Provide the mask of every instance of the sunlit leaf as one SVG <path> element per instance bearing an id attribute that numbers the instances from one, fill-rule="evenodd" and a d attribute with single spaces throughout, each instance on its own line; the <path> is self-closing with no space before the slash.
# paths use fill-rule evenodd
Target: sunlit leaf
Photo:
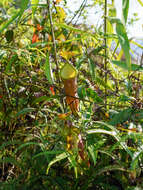
<path id="1" fill-rule="evenodd" d="M 123 24 L 120 20 L 121 19 L 113 18 L 109 18 L 110 22 L 112 23 L 116 23 L 116 33 L 117 33 L 120 44 L 124 52 L 126 60 L 126 64 L 129 72 L 131 69 L 131 61 L 130 50 L 130 46 L 126 30 Z"/>
<path id="2" fill-rule="evenodd" d="M 63 22 L 66 16 L 66 14 L 63 8 L 58 6 L 59 7 L 56 7 L 57 12 L 59 19 L 60 22 Z"/>
<path id="3" fill-rule="evenodd" d="M 47 53 L 45 65 L 45 74 L 50 84 L 53 84 L 53 76 L 52 72 L 51 63 L 49 59 L 49 54 Z"/>
<path id="4" fill-rule="evenodd" d="M 8 21 L 3 23 L 0 28 L 0 33 L 4 31 L 4 29 L 6 29 L 16 18 L 20 15 L 20 11 L 16 13 L 8 20 Z"/>
<path id="5" fill-rule="evenodd" d="M 20 7 L 21 9 L 20 8 L 19 21 L 24 12 L 27 8 L 28 6 L 29 0 L 22 0 L 21 3 Z"/>
<path id="6" fill-rule="evenodd" d="M 32 15 L 33 17 L 38 6 L 39 0 L 31 0 L 32 10 Z"/>
<path id="7" fill-rule="evenodd" d="M 142 0 L 137 0 L 142 7 L 143 5 L 143 4 Z"/>
<path id="8" fill-rule="evenodd" d="M 64 120 L 70 115 L 71 115 L 72 112 L 70 112 L 66 113 L 58 114 L 58 118 L 62 120 Z"/>
<path id="9" fill-rule="evenodd" d="M 117 125 L 118 124 L 126 121 L 131 118 L 131 116 L 133 113 L 133 109 L 129 108 L 124 110 L 123 110 L 116 114 L 114 116 L 109 123 L 109 124 L 113 125 Z"/>
<path id="10" fill-rule="evenodd" d="M 89 58 L 88 59 L 89 67 L 92 78 L 93 82 L 95 79 L 95 64 L 93 60 Z"/>
<path id="11" fill-rule="evenodd" d="M 112 60 L 112 63 L 122 68 L 123 69 L 128 70 L 128 66 L 127 68 L 126 62 L 122 61 Z M 143 66 L 142 68 L 140 65 L 135 64 L 131 64 L 131 71 L 139 71 L 143 70 Z"/>
<path id="12" fill-rule="evenodd" d="M 5 28 L 6 29 L 14 20 L 16 20 L 17 17 L 19 17 L 19 19 L 20 19 L 22 15 L 27 8 L 29 1 L 30 0 L 22 0 L 21 3 L 20 9 L 21 7 L 20 11 L 19 11 L 12 16 L 8 21 L 3 23 L 0 28 L 0 32 L 3 32 Z"/>
<path id="13" fill-rule="evenodd" d="M 122 0 L 122 8 L 123 20 L 126 25 L 128 15 L 129 5 L 129 0 Z"/>
<path id="14" fill-rule="evenodd" d="M 139 148 L 136 152 L 135 150 L 135 154 L 134 152 L 132 160 L 131 165 L 131 169 L 134 170 L 132 169 L 137 169 L 138 165 L 138 161 L 139 157 L 143 152 L 143 145 L 140 147 Z"/>

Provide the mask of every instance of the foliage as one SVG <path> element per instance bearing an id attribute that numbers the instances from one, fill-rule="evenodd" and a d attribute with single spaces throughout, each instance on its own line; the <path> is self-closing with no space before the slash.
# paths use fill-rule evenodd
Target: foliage
<path id="1" fill-rule="evenodd" d="M 114 5 L 114 1 L 108 4 L 108 15 L 104 15 L 104 21 L 107 25 L 104 29 L 100 26 L 92 27 L 75 21 L 75 16 L 86 18 L 86 7 L 100 6 L 103 10 L 107 5 L 103 0 L 93 1 L 89 4 L 84 0 L 78 11 L 71 17 L 66 6 L 66 1 L 59 0 L 51 1 L 47 0 L 45 4 L 35 0 L 30 1 L 24 0 L 20 4 L 18 0 L 3 0 L 0 4 L 1 9 L 0 16 L 0 87 L 0 190 L 11 190 L 26 189 L 38 190 L 48 189 L 55 190 L 66 189 L 70 190 L 113 189 L 125 189 L 130 190 L 143 188 L 142 175 L 143 177 L 143 136 L 142 132 L 143 120 L 143 112 L 142 87 L 143 83 L 142 68 L 142 62 L 139 64 L 133 60 L 133 53 L 130 44 L 133 43 L 140 48 L 143 48 L 133 40 L 129 40 L 126 28 L 129 6 L 129 0 L 123 0 L 123 21 L 116 18 L 116 11 Z M 71 105 L 67 106 L 66 95 L 63 82 L 60 77 L 60 70 L 67 63 L 73 65 L 78 71 L 78 90 L 72 93 L 77 96 L 70 98 L 80 102 L 80 109 L 76 118 L 70 111 Z M 116 26 L 116 31 L 114 31 L 114 23 Z"/>

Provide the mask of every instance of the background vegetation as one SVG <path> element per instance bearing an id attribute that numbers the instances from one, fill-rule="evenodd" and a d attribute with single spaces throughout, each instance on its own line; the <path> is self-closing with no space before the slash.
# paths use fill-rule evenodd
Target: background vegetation
<path id="1" fill-rule="evenodd" d="M 114 1 L 100 0 L 83 1 L 79 9 L 73 14 L 69 11 L 66 0 L 41 1 L 37 0 L 2 0 L 0 3 L 0 190 L 29 190 L 42 190 L 46 189 L 55 190 L 90 190 L 94 189 L 117 190 L 137 190 L 143 189 L 143 135 L 142 131 L 143 121 L 143 95 L 142 56 L 137 61 L 135 53 L 132 49 L 132 44 L 142 50 L 143 47 L 133 39 L 129 39 L 127 30 L 128 20 L 129 0 L 122 0 L 122 8 L 123 20 L 116 18 L 116 10 L 114 5 Z M 78 95 L 80 109 L 77 118 L 70 113 L 70 107 L 66 104 L 63 83 L 60 77 L 60 69 L 67 62 L 73 65 L 78 71 L 77 83 L 78 87 L 77 91 Z M 95 7 L 97 10 L 102 11 L 103 15 L 99 25 L 92 25 L 85 24 L 87 14 L 91 7 Z M 143 3 L 138 0 L 142 6 Z"/>

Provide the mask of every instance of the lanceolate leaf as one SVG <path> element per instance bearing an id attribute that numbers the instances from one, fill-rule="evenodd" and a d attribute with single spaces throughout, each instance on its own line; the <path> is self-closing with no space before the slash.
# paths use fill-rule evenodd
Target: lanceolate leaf
<path id="1" fill-rule="evenodd" d="M 129 5 L 129 0 L 122 0 L 122 8 L 123 20 L 126 25 L 128 15 Z"/>
<path id="2" fill-rule="evenodd" d="M 11 72 L 12 65 L 15 61 L 16 63 L 17 57 L 18 59 L 17 55 L 18 54 L 14 55 L 13 56 L 8 63 L 6 67 L 5 73 L 6 72 L 7 74 L 10 70 Z"/>
<path id="3" fill-rule="evenodd" d="M 109 18 L 110 22 L 112 23 L 116 23 L 116 33 L 117 33 L 120 44 L 124 52 L 126 60 L 126 64 L 129 72 L 131 69 L 131 61 L 130 50 L 130 46 L 126 30 L 123 24 L 120 20 L 121 19 L 113 18 Z"/>
<path id="4" fill-rule="evenodd" d="M 20 14 L 20 12 L 18 12 L 12 16 L 8 21 L 3 24 L 2 25 L 0 28 L 0 33 L 4 31 L 4 29 L 5 29 L 17 18 Z"/>
<path id="5" fill-rule="evenodd" d="M 16 161 L 18 160 L 16 160 L 12 157 L 7 157 L 3 158 L 0 158 L 0 163 L 10 163 L 16 166 L 19 166 L 20 168 L 20 164 Z"/>
<path id="6" fill-rule="evenodd" d="M 95 64 L 92 59 L 88 58 L 89 67 L 91 75 L 93 82 L 95 79 Z"/>
<path id="7" fill-rule="evenodd" d="M 133 110 L 130 108 L 123 110 L 113 116 L 113 117 L 109 123 L 111 125 L 117 125 L 117 124 L 127 121 L 130 117 L 131 119 L 132 113 L 133 115 Z"/>
<path id="8" fill-rule="evenodd" d="M 27 8 L 29 1 L 30 0 L 22 0 L 21 3 L 21 7 L 19 17 L 19 21 L 21 17 L 24 12 Z"/>
<path id="9" fill-rule="evenodd" d="M 21 115 L 23 115 L 27 113 L 31 112 L 35 110 L 34 108 L 25 108 L 23 109 L 16 114 L 17 117 Z"/>
<path id="10" fill-rule="evenodd" d="M 143 6 L 143 4 L 142 0 L 136 0 L 141 4 L 139 5 Z"/>
<path id="11" fill-rule="evenodd" d="M 126 62 L 122 61 L 112 60 L 112 63 L 122 68 L 123 69 L 128 70 L 128 66 L 127 68 Z M 143 66 L 142 68 L 140 65 L 135 64 L 131 64 L 131 71 L 139 71 L 143 70 Z"/>
<path id="12" fill-rule="evenodd" d="M 62 160 L 68 157 L 68 154 L 65 152 L 61 154 L 56 156 L 55 159 L 54 159 L 49 163 L 46 174 L 48 174 L 50 168 L 53 164 Z"/>
<path id="13" fill-rule="evenodd" d="M 32 15 L 33 17 L 38 6 L 39 0 L 31 0 L 32 10 Z"/>
<path id="14" fill-rule="evenodd" d="M 47 53 L 45 65 L 45 74 L 50 84 L 53 84 L 53 78 L 52 73 L 51 64 L 49 60 L 49 54 Z"/>
<path id="15" fill-rule="evenodd" d="M 20 18 L 25 10 L 26 10 L 29 2 L 29 0 L 21 0 L 21 7 L 20 11 L 16 13 L 6 22 L 0 27 L 0 32 L 3 32 L 5 28 L 6 29 L 18 16 L 20 20 Z"/>
<path id="16" fill-rule="evenodd" d="M 107 172 L 117 170 L 125 172 L 127 172 L 129 171 L 120 165 L 108 165 L 110 166 L 105 166 L 105 167 L 98 170 L 97 171 L 95 174 L 95 176 L 100 175 L 105 172 Z"/>
<path id="17" fill-rule="evenodd" d="M 136 168 L 138 165 L 138 160 L 139 156 L 143 153 L 143 145 L 138 149 L 140 150 L 138 150 L 133 154 L 133 158 L 131 164 L 131 169 L 136 169 Z"/>
<path id="18" fill-rule="evenodd" d="M 125 142 L 123 142 L 119 135 L 119 131 L 113 126 L 110 124 L 98 121 L 94 122 L 98 124 L 106 127 L 111 130 L 109 131 L 110 130 L 100 129 L 91 129 L 87 131 L 88 134 L 99 133 L 110 135 L 114 137 L 117 141 L 118 142 L 119 142 L 123 149 L 132 157 L 133 154 L 132 153 L 129 149 Z"/>

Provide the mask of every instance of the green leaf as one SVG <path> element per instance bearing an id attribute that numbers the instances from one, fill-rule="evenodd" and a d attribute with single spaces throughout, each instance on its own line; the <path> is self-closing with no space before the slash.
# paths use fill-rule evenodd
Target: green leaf
<path id="1" fill-rule="evenodd" d="M 39 0 L 31 0 L 32 10 L 32 17 L 34 17 L 35 12 L 38 6 Z"/>
<path id="2" fill-rule="evenodd" d="M 63 151 L 56 151 L 52 150 L 54 151 L 46 151 L 39 153 L 34 156 L 33 155 L 33 159 L 34 159 L 40 156 L 47 155 L 52 155 L 56 154 L 63 153 Z"/>
<path id="3" fill-rule="evenodd" d="M 0 28 L 0 33 L 4 31 L 4 29 L 5 29 L 15 20 L 16 20 L 17 17 L 19 17 L 19 19 L 20 19 L 22 15 L 27 8 L 29 1 L 30 0 L 21 0 L 21 6 L 19 7 L 21 7 L 20 11 L 19 11 L 12 16 L 8 21 L 3 24 L 2 25 Z"/>
<path id="4" fill-rule="evenodd" d="M 17 144 L 21 144 L 21 142 L 16 140 L 14 140 L 12 141 L 5 142 L 0 146 L 0 150 L 5 149 L 6 146 L 14 145 Z"/>
<path id="5" fill-rule="evenodd" d="M 100 175 L 105 172 L 107 172 L 117 170 L 125 172 L 129 172 L 129 171 L 120 165 L 108 165 L 110 166 L 106 166 L 102 168 L 97 170 L 95 174 L 95 176 Z"/>
<path id="6" fill-rule="evenodd" d="M 40 143 L 34 142 L 27 142 L 23 144 L 18 147 L 14 152 L 15 153 L 19 152 L 17 151 L 27 146 L 31 145 L 35 145 L 40 146 Z"/>
<path id="7" fill-rule="evenodd" d="M 56 156 L 49 164 L 47 169 L 46 174 L 48 174 L 50 167 L 57 162 L 58 162 L 68 157 L 68 154 L 65 152 L 61 154 Z"/>
<path id="8" fill-rule="evenodd" d="M 13 42 L 14 34 L 13 30 L 7 30 L 5 34 L 5 37 L 8 43 L 10 43 L 12 40 Z"/>
<path id="9" fill-rule="evenodd" d="M 89 147 L 88 145 L 88 149 L 91 156 L 93 160 L 94 164 L 95 165 L 96 165 L 97 159 L 97 155 L 98 155 L 96 150 L 95 149 L 94 145 L 90 145 Z"/>
<path id="10" fill-rule="evenodd" d="M 109 123 L 111 125 L 116 125 L 123 122 L 127 121 L 132 115 L 133 114 L 133 110 L 130 108 L 123 110 L 113 116 L 113 117 Z"/>
<path id="11" fill-rule="evenodd" d="M 137 0 L 141 6 L 143 6 L 143 2 L 141 0 Z"/>
<path id="12" fill-rule="evenodd" d="M 10 70 L 11 72 L 12 64 L 13 63 L 15 63 L 18 58 L 17 54 L 15 54 L 15 56 L 14 54 L 8 63 L 6 67 L 5 73 L 6 72 L 7 74 Z"/>
<path id="13" fill-rule="evenodd" d="M 0 29 L 0 33 L 4 31 L 4 29 L 6 29 L 16 18 L 20 15 L 20 11 L 16 13 L 8 20 L 8 21 L 1 25 Z"/>
<path id="14" fill-rule="evenodd" d="M 68 157 L 68 161 L 69 160 L 71 164 L 74 169 L 76 179 L 78 176 L 78 171 L 77 164 L 76 160 L 75 155 L 71 155 Z"/>
<path id="15" fill-rule="evenodd" d="M 45 65 L 45 74 L 50 84 L 53 84 L 53 78 L 52 73 L 51 64 L 49 60 L 49 54 L 47 53 Z"/>
<path id="16" fill-rule="evenodd" d="M 36 98 L 32 103 L 32 105 L 45 101 L 47 101 L 51 99 L 51 97 L 43 96 Z"/>
<path id="17" fill-rule="evenodd" d="M 111 23 L 107 20 L 107 32 L 108 34 L 112 34 L 113 32 L 113 27 Z M 113 39 L 111 38 L 107 38 L 107 44 L 110 48 L 111 46 L 111 44 Z"/>
<path id="18" fill-rule="evenodd" d="M 122 140 L 119 135 L 119 131 L 113 126 L 110 124 L 98 121 L 94 122 L 100 125 L 108 128 L 112 130 L 110 131 L 103 129 L 92 129 L 87 131 L 88 134 L 99 133 L 101 133 L 109 135 L 114 137 L 120 144 L 125 151 L 132 157 L 133 154 L 132 153 L 128 148 L 128 147 L 125 142 L 122 142 Z"/>
<path id="19" fill-rule="evenodd" d="M 109 18 L 110 22 L 112 23 L 116 23 L 116 33 L 117 33 L 120 44 L 124 52 L 126 60 L 126 64 L 129 72 L 131 69 L 131 61 L 130 50 L 130 46 L 126 30 L 123 24 L 120 20 L 121 19 L 115 18 Z"/>
<path id="20" fill-rule="evenodd" d="M 23 109 L 16 114 L 17 117 L 21 115 L 23 115 L 27 113 L 31 112 L 35 110 L 35 108 L 25 108 Z"/>
<path id="21" fill-rule="evenodd" d="M 128 15 L 129 5 L 129 0 L 122 0 L 122 11 L 123 17 L 123 21 L 126 25 Z"/>
<path id="22" fill-rule="evenodd" d="M 122 68 L 123 69 L 128 70 L 128 66 L 127 66 L 126 62 L 122 61 L 112 60 L 112 63 Z M 143 66 L 142 68 L 140 65 L 135 64 L 131 64 L 131 71 L 139 71 L 143 70 Z"/>
<path id="23" fill-rule="evenodd" d="M 138 160 L 139 156 L 143 153 L 143 145 L 140 147 L 139 148 L 136 152 L 135 150 L 135 154 L 134 152 L 132 160 L 131 165 L 131 169 L 133 170 L 137 168 L 138 166 Z"/>
<path id="24" fill-rule="evenodd" d="M 29 1 L 30 0 L 22 0 L 21 2 L 20 9 L 21 7 L 19 14 L 19 21 L 24 12 L 27 8 Z"/>
<path id="25" fill-rule="evenodd" d="M 20 164 L 16 161 L 18 160 L 16 160 L 12 157 L 4 157 L 6 158 L 1 158 L 0 161 L 0 163 L 10 163 L 19 167 L 20 167 Z"/>
<path id="26" fill-rule="evenodd" d="M 89 58 L 88 59 L 89 67 L 91 75 L 93 82 L 95 79 L 95 64 L 93 60 Z"/>
<path id="27" fill-rule="evenodd" d="M 95 91 L 96 90 L 90 89 L 92 88 L 87 88 L 86 92 L 88 97 L 94 100 L 94 102 L 103 102 L 103 99 L 99 96 L 98 95 Z"/>
<path id="28" fill-rule="evenodd" d="M 132 100 L 135 100 L 135 98 L 130 96 L 127 96 L 123 94 L 119 96 L 119 101 L 125 102 L 129 101 L 128 102 Z"/>

